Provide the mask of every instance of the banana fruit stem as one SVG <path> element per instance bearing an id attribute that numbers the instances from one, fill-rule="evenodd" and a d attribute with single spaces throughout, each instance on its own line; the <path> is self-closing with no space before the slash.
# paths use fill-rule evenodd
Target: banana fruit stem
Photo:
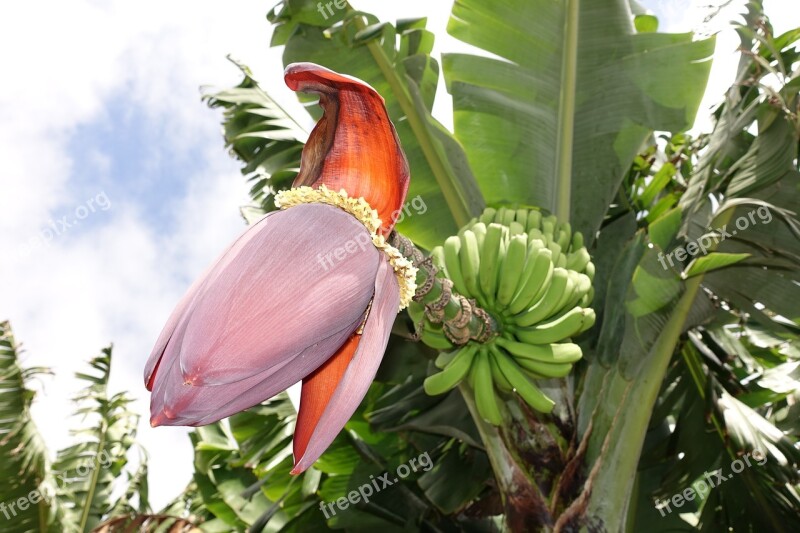
<path id="1" fill-rule="evenodd" d="M 469 299 L 453 291 L 453 284 L 449 279 L 437 276 L 439 269 L 433 263 L 432 258 L 426 257 L 409 239 L 394 231 L 387 241 L 418 268 L 417 279 L 417 290 L 413 299 L 424 305 L 426 317 L 432 322 L 443 324 L 443 330 L 448 339 L 454 344 L 459 346 L 467 343 L 471 340 L 484 344 L 499 334 L 499 323 L 490 313 L 478 306 L 475 300 Z"/>

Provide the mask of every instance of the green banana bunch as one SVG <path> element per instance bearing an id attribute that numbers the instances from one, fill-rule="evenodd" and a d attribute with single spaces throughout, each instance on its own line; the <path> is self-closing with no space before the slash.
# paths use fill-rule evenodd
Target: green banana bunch
<path id="1" fill-rule="evenodd" d="M 558 268 L 576 273 L 567 277 L 579 287 L 570 286 L 568 290 L 579 289 L 574 295 L 576 302 L 589 293 L 594 275 L 594 266 L 584 244 L 583 236 L 578 232 L 573 233 L 569 223 L 560 224 L 554 215 L 543 216 L 539 210 L 513 209 L 502 207 L 498 209 L 487 208 L 479 218 L 471 221 L 460 230 L 457 236 L 449 237 L 443 246 L 433 250 L 432 255 L 443 261 L 443 269 L 461 294 L 475 299 L 486 307 L 505 315 L 516 315 L 526 311 L 540 300 L 545 298 L 547 306 L 556 307 L 559 302 L 550 302 L 557 295 L 564 296 L 564 304 L 572 293 L 564 295 L 566 285 L 553 290 L 546 296 L 542 290 L 549 287 L 560 275 L 551 280 L 552 270 Z M 579 284 L 578 273 L 589 278 Z"/>
<path id="2" fill-rule="evenodd" d="M 582 357 L 582 349 L 570 340 L 588 330 L 595 322 L 595 313 L 590 307 L 594 292 L 592 285 L 595 269 L 581 233 L 572 231 L 571 225 L 535 209 L 486 208 L 481 216 L 471 221 L 431 253 L 458 293 L 475 300 L 500 323 L 500 335 L 481 345 L 472 343 L 459 348 L 452 345 L 441 332 L 441 326 L 429 323 L 418 305 L 408 308 L 416 323 L 423 323 L 422 341 L 443 351 L 434 364 L 442 371 L 425 379 L 425 390 L 431 394 L 443 394 L 466 379 L 474 391 L 477 410 L 488 422 L 499 424 L 501 420 L 502 395 L 516 394 L 534 409 L 548 414 L 555 406 L 536 385 L 536 380 L 565 377 Z"/>

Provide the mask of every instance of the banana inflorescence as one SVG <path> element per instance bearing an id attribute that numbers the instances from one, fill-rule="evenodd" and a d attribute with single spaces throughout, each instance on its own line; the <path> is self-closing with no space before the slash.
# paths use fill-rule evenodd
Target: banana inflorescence
<path id="1" fill-rule="evenodd" d="M 581 348 L 571 340 L 594 325 L 595 313 L 589 306 L 593 297 L 594 267 L 580 232 L 573 233 L 568 223 L 559 223 L 556 217 L 528 209 L 488 208 L 478 219 L 474 219 L 431 254 L 438 266 L 453 283 L 454 290 L 475 301 L 501 323 L 501 333 L 483 345 L 473 342 L 456 347 L 441 333 L 441 326 L 426 320 L 421 305 L 413 305 L 408 309 L 413 319 L 424 324 L 421 336 L 424 343 L 443 351 L 434 363 L 441 371 L 427 378 L 424 385 L 428 394 L 443 394 L 466 379 L 474 391 L 477 409 L 483 418 L 494 424 L 501 423 L 501 394 L 517 393 L 532 408 L 549 414 L 555 404 L 536 385 L 535 380 L 565 377 L 582 355 Z"/>

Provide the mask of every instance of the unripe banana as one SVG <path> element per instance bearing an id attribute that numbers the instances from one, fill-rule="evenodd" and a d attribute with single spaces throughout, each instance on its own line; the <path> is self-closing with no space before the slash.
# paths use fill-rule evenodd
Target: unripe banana
<path id="1" fill-rule="evenodd" d="M 515 236 L 510 239 L 507 251 L 500 272 L 497 294 L 497 306 L 501 310 L 507 307 L 511 301 L 520 282 L 520 280 L 525 270 L 525 263 L 527 255 L 528 240 L 525 234 Z"/>
<path id="2" fill-rule="evenodd" d="M 545 238 L 537 239 L 532 239 L 528 235 L 528 242 L 529 254 L 537 253 L 544 250 L 549 250 L 547 247 L 547 243 Z M 553 252 L 550 252 L 551 257 Z"/>
<path id="3" fill-rule="evenodd" d="M 544 344 L 540 345 L 530 344 L 515 341 L 502 336 L 496 338 L 495 343 L 513 355 L 518 360 L 527 359 L 550 364 L 570 364 L 579 361 L 582 357 L 582 350 L 577 344 L 571 343 Z"/>
<path id="4" fill-rule="evenodd" d="M 568 274 L 568 278 L 567 285 L 561 297 L 549 315 L 544 318 L 549 318 L 561 314 L 565 311 L 567 311 L 572 308 L 566 305 L 573 300 L 580 283 L 579 274 L 571 270 L 567 270 Z"/>
<path id="5" fill-rule="evenodd" d="M 554 266 L 552 262 L 552 252 L 546 248 L 536 248 L 538 241 L 532 241 L 530 252 L 525 265 L 525 269 L 507 310 L 512 314 L 517 314 L 525 310 L 538 301 L 537 297 L 541 296 L 551 282 Z"/>
<path id="6" fill-rule="evenodd" d="M 528 217 L 530 212 L 528 209 L 520 208 L 516 210 L 515 221 L 521 225 L 523 229 L 523 232 L 527 232 Z"/>
<path id="7" fill-rule="evenodd" d="M 450 350 L 454 348 L 454 346 L 444 334 L 440 331 L 434 331 L 429 327 L 427 322 L 424 328 L 420 340 L 426 345 L 437 350 Z"/>
<path id="8" fill-rule="evenodd" d="M 562 250 L 562 251 L 566 252 L 571 242 L 571 234 L 567 230 L 563 228 L 558 230 L 555 241 L 558 243 Z M 566 224 L 567 228 L 569 227 L 569 224 Z"/>
<path id="9" fill-rule="evenodd" d="M 553 410 L 555 403 L 537 388 L 528 378 L 510 357 L 496 358 L 499 368 L 516 391 L 528 405 L 540 412 L 549 413 Z"/>
<path id="10" fill-rule="evenodd" d="M 517 358 L 515 360 L 522 368 L 531 372 L 537 376 L 542 376 L 546 378 L 561 378 L 565 377 L 571 372 L 573 365 L 568 363 L 546 363 L 530 359 Z"/>
<path id="11" fill-rule="evenodd" d="M 589 264 L 591 258 L 585 247 L 581 247 L 569 254 L 567 258 L 566 267 L 577 272 L 583 272 L 585 267 Z"/>
<path id="12" fill-rule="evenodd" d="M 421 303 L 412 300 L 407 308 L 407 312 L 410 318 L 414 324 L 421 322 L 424 318 L 424 307 Z"/>
<path id="13" fill-rule="evenodd" d="M 511 209 L 507 209 L 503 212 L 502 217 L 498 218 L 496 216 L 496 221 L 502 224 L 508 228 L 515 220 L 516 215 L 516 211 Z"/>
<path id="14" fill-rule="evenodd" d="M 560 245 L 556 242 L 552 240 L 548 240 L 547 246 L 553 253 L 554 263 L 559 257 L 563 251 Z"/>
<path id="15" fill-rule="evenodd" d="M 502 372 L 496 360 L 497 358 L 510 356 L 499 348 L 494 344 L 489 345 L 490 351 L 489 355 L 493 381 L 496 387 L 503 392 L 508 393 L 513 391 L 513 387 Z"/>
<path id="16" fill-rule="evenodd" d="M 537 324 L 534 328 L 518 328 L 514 330 L 514 335 L 521 341 L 527 345 L 548 345 L 575 336 L 584 330 L 584 323 L 589 320 L 594 321 L 592 310 L 579 307 L 574 307 L 569 311 L 557 318 Z M 590 311 L 592 316 L 590 319 Z"/>
<path id="17" fill-rule="evenodd" d="M 460 258 L 461 240 L 459 236 L 451 236 L 446 239 L 444 246 L 445 265 L 447 276 L 451 280 L 456 291 L 462 294 L 467 294 L 467 288 L 461 271 Z"/>
<path id="18" fill-rule="evenodd" d="M 440 269 L 444 269 L 445 267 L 444 250 L 442 246 L 438 246 L 431 250 L 430 254 L 433 260 L 435 266 Z"/>
<path id="19" fill-rule="evenodd" d="M 479 221 L 487 225 L 492 222 L 493 222 L 497 211 L 493 208 L 487 207 L 484 211 L 479 218 Z"/>
<path id="20" fill-rule="evenodd" d="M 509 231 L 509 235 L 512 236 L 524 234 L 526 235 L 526 231 L 521 223 L 514 221 L 508 227 Z"/>
<path id="21" fill-rule="evenodd" d="M 595 271 L 595 267 L 594 263 L 590 262 L 586 265 L 584 272 L 591 280 L 594 280 Z"/>
<path id="22" fill-rule="evenodd" d="M 572 228 L 570 222 L 563 222 L 558 225 L 559 232 L 563 230 L 567 234 L 568 238 L 567 243 L 561 246 L 566 251 L 568 247 L 571 243 L 572 237 Z"/>
<path id="23" fill-rule="evenodd" d="M 551 214 L 544 217 L 543 216 L 542 223 L 543 227 L 545 222 L 549 225 L 551 225 L 555 228 L 558 224 L 558 219 L 555 215 Z"/>
<path id="24" fill-rule="evenodd" d="M 542 217 L 541 212 L 537 210 L 530 210 L 528 213 L 528 218 L 526 228 L 529 232 L 534 229 L 540 230 Z"/>
<path id="25" fill-rule="evenodd" d="M 499 207 L 487 209 L 459 230 L 458 234 L 431 252 L 434 261 L 453 282 L 455 291 L 475 300 L 501 322 L 503 335 L 484 345 L 471 344 L 456 349 L 444 334 L 441 324 L 432 324 L 417 303 L 408 313 L 417 317 L 414 324 L 425 323 L 421 338 L 428 344 L 451 352 L 439 354 L 434 364 L 443 371 L 426 378 L 425 390 L 432 394 L 441 394 L 454 387 L 466 377 L 475 393 L 475 404 L 480 415 L 496 425 L 502 421 L 502 402 L 496 394 L 515 390 L 534 408 L 546 412 L 552 410 L 553 402 L 544 395 L 529 378 L 538 379 L 566 376 L 583 353 L 577 344 L 564 341 L 581 334 L 593 325 L 596 318 L 594 311 L 588 307 L 595 293 L 592 285 L 595 269 L 581 233 L 573 232 L 569 223 L 560 223 L 554 215 L 544 216 L 536 209 Z"/>
<path id="26" fill-rule="evenodd" d="M 543 219 L 541 225 L 541 229 L 544 234 L 549 237 L 550 240 L 554 240 L 555 236 L 555 231 L 557 222 L 549 216 Z"/>
<path id="27" fill-rule="evenodd" d="M 591 281 L 585 274 L 576 274 L 576 287 L 571 298 L 564 307 L 565 309 L 569 309 L 581 303 L 592 288 Z"/>
<path id="28" fill-rule="evenodd" d="M 499 208 L 498 208 L 492 221 L 490 222 L 498 223 L 502 224 L 508 210 L 509 209 L 505 207 L 501 207 Z"/>
<path id="29" fill-rule="evenodd" d="M 534 381 L 534 383 L 539 380 L 552 379 L 552 378 L 543 375 L 528 369 L 520 365 L 517 365 L 524 375 L 526 375 L 530 379 Z"/>
<path id="30" fill-rule="evenodd" d="M 585 247 L 584 239 L 581 232 L 575 232 L 572 237 L 571 251 L 575 251 Z"/>
<path id="31" fill-rule="evenodd" d="M 579 303 L 582 307 L 586 307 L 593 301 L 594 293 L 594 289 L 595 288 L 591 287 L 587 294 L 583 297 Z"/>
<path id="32" fill-rule="evenodd" d="M 471 372 L 471 378 L 474 390 L 476 406 L 480 415 L 489 422 L 494 425 L 500 425 L 502 422 L 502 418 L 495 393 L 488 351 L 481 349 L 481 351 L 475 359 L 473 365 Z"/>
<path id="33" fill-rule="evenodd" d="M 473 363 L 474 356 L 477 350 L 477 346 L 473 344 L 468 344 L 459 350 L 455 356 L 446 366 L 442 371 L 426 378 L 423 385 L 425 392 L 429 395 L 437 395 L 442 394 L 450 390 L 459 384 L 469 372 Z"/>
<path id="34" fill-rule="evenodd" d="M 538 228 L 533 228 L 528 231 L 528 236 L 530 241 L 537 240 L 542 241 L 546 246 L 549 241 L 546 235 Z"/>
<path id="35" fill-rule="evenodd" d="M 543 297 L 526 311 L 513 317 L 513 321 L 518 325 L 524 327 L 530 326 L 538 323 L 550 316 L 554 312 L 566 289 L 570 278 L 569 271 L 562 268 L 554 268 L 551 281 Z"/>
<path id="36" fill-rule="evenodd" d="M 479 275 L 479 279 L 481 291 L 490 307 L 493 307 L 496 296 L 497 284 L 502 245 L 508 229 L 500 224 L 492 223 L 487 228 L 487 232 L 481 252 L 481 258 Z"/>
<path id="37" fill-rule="evenodd" d="M 593 308 L 585 308 L 585 315 L 583 324 L 580 330 L 576 334 L 576 336 L 581 334 L 589 329 L 595 324 L 596 318 L 596 314 Z"/>
<path id="38" fill-rule="evenodd" d="M 539 253 L 550 259 L 551 265 L 548 267 L 544 277 L 544 282 L 533 296 L 527 306 L 522 309 L 523 311 L 539 301 L 545 294 L 549 286 L 552 279 L 552 275 L 556 267 L 555 263 L 552 262 L 552 252 L 546 248 L 542 248 Z"/>
<path id="39" fill-rule="evenodd" d="M 470 230 L 474 233 L 477 240 L 479 249 L 482 249 L 484 241 L 487 229 L 486 225 L 480 222 L 479 222 L 470 227 Z"/>
<path id="40" fill-rule="evenodd" d="M 435 366 L 440 369 L 444 369 L 455 357 L 460 351 L 462 347 L 459 347 L 454 350 L 448 351 L 443 351 L 439 353 L 434 361 Z"/>
<path id="41" fill-rule="evenodd" d="M 480 267 L 480 261 L 479 246 L 475 235 L 471 230 L 467 230 L 460 236 L 461 242 L 461 249 L 459 253 L 461 272 L 466 290 L 464 294 L 480 300 L 478 301 L 484 301 L 481 296 L 478 279 Z"/>

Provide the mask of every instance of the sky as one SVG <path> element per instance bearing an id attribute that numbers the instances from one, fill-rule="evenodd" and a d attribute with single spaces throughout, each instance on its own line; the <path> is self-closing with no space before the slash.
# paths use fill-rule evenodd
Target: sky
<path id="1" fill-rule="evenodd" d="M 70 417 L 73 407 L 68 401 L 80 388 L 73 375 L 104 347 L 114 343 L 111 391 L 127 390 L 135 400 L 133 408 L 143 415 L 138 438 L 150 454 L 151 502 L 156 510 L 181 492 L 191 476 L 192 451 L 185 428 L 148 427 L 148 396 L 142 384 L 142 367 L 170 311 L 194 278 L 245 227 L 237 209 L 248 202 L 247 189 L 237 164 L 223 148 L 219 113 L 200 102 L 200 86 L 228 87 L 239 83 L 238 71 L 225 57 L 230 54 L 251 67 L 265 89 L 296 116 L 304 116 L 292 93 L 283 85 L 280 50 L 269 48 L 271 30 L 265 16 L 273 1 L 238 0 L 234 3 L 208 0 L 138 1 L 105 0 L 31 1 L 6 4 L 0 17 L 0 192 L 0 320 L 10 319 L 26 366 L 50 366 L 55 376 L 37 378 L 34 417 L 52 452 L 72 442 L 68 430 L 80 422 Z M 353 5 L 387 20 L 426 14 L 438 37 L 437 52 L 466 49 L 444 32 L 450 3 L 444 0 L 353 0 Z M 688 0 L 651 0 L 640 3 L 661 18 L 661 31 L 687 31 L 698 26 L 703 12 Z M 720 36 L 711 83 L 699 115 L 730 85 L 737 41 L 729 30 Z M 792 0 L 765 1 L 778 31 L 800 25 L 800 16 L 792 13 Z M 449 100 L 442 92 L 433 111 L 447 127 L 451 126 Z M 710 123 L 700 119 L 696 128 L 707 129 Z"/>

